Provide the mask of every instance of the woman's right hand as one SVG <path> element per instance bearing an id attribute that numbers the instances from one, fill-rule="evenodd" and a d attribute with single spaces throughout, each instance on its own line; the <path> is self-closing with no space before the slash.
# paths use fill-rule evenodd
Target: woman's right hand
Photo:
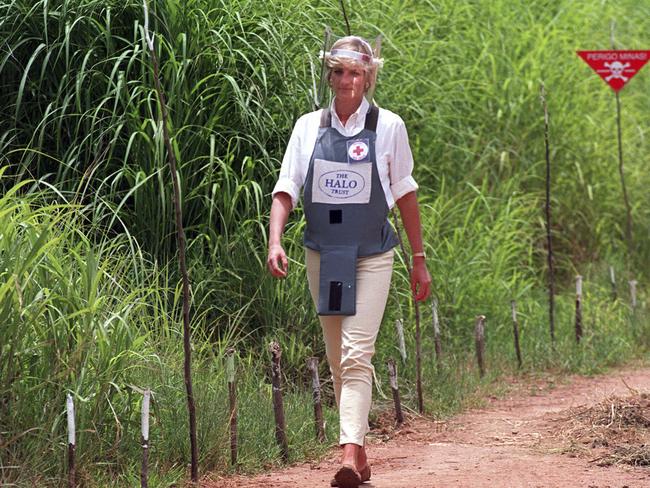
<path id="1" fill-rule="evenodd" d="M 279 192 L 273 198 L 270 215 L 269 230 L 269 242 L 267 262 L 267 266 L 271 274 L 277 278 L 282 278 L 286 277 L 288 269 L 288 260 L 285 252 L 281 245 L 282 234 L 288 218 L 289 213 L 292 207 L 292 203 L 290 195 L 285 192 Z"/>
<path id="2" fill-rule="evenodd" d="M 269 245 L 267 261 L 267 267 L 272 275 L 277 278 L 282 278 L 286 277 L 288 269 L 288 260 L 284 250 L 280 244 Z"/>

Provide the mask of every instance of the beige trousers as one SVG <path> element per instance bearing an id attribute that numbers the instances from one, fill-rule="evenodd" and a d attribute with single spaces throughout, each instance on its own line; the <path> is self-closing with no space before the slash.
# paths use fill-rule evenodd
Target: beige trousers
<path id="1" fill-rule="evenodd" d="M 384 312 L 389 290 L 393 263 L 394 252 L 391 248 L 389 252 L 357 259 L 356 294 L 356 316 L 319 316 L 322 329 L 340 417 L 340 444 L 353 443 L 363 447 L 365 436 L 369 430 L 368 419 L 372 396 L 373 367 L 371 361 L 375 351 L 375 343 Z M 306 248 L 306 264 L 309 287 L 314 303 L 318 302 L 319 289 L 320 253 Z"/>

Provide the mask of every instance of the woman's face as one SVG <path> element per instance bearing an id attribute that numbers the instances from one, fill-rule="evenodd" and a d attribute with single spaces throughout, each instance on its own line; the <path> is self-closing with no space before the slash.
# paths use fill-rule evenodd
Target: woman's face
<path id="1" fill-rule="evenodd" d="M 366 71 L 354 64 L 345 64 L 334 68 L 330 72 L 330 84 L 337 100 L 344 102 L 355 103 L 360 103 L 364 95 L 366 89 L 367 79 Z"/>

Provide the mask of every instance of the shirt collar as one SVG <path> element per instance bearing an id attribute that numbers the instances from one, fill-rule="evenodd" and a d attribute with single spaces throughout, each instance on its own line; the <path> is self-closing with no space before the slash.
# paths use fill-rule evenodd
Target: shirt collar
<path id="1" fill-rule="evenodd" d="M 335 99 L 332 99 L 330 109 L 332 116 L 332 126 L 340 132 L 345 134 L 347 133 L 352 134 L 356 133 L 365 126 L 365 118 L 370 106 L 370 105 L 364 96 L 361 103 L 356 111 L 348 118 L 347 126 L 343 126 L 335 110 Z"/>

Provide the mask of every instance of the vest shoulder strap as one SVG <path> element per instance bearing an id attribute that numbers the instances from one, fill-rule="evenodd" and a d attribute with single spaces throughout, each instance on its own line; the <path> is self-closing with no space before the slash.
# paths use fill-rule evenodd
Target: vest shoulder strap
<path id="1" fill-rule="evenodd" d="M 320 128 L 324 128 L 331 127 L 331 112 L 329 108 L 324 108 L 322 111 L 321 115 L 320 124 Z"/>
<path id="2" fill-rule="evenodd" d="M 379 111 L 378 107 L 375 105 L 371 105 L 366 115 L 365 124 L 365 129 L 369 130 L 376 133 Z"/>

